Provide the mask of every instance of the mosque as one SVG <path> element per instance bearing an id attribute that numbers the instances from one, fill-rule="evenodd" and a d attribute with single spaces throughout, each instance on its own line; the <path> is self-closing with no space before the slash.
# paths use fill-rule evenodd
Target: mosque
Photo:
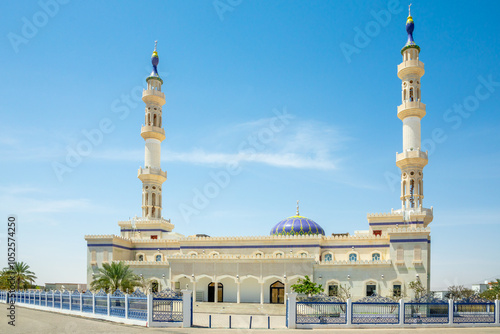
<path id="1" fill-rule="evenodd" d="M 426 105 L 421 102 L 421 78 L 424 74 L 424 63 L 419 60 L 420 47 L 413 40 L 414 22 L 410 13 L 406 22 L 408 41 L 401 51 L 403 59 L 397 68 L 397 74 L 402 82 L 402 102 L 397 108 L 397 116 L 403 123 L 403 151 L 396 154 L 396 164 L 401 170 L 401 208 L 385 213 L 367 214 L 368 230 L 342 234 L 327 235 L 324 228 L 309 218 L 300 216 L 298 208 L 296 214 L 281 221 L 271 228 L 269 235 L 254 237 L 220 237 L 203 235 L 185 236 L 174 232 L 174 223 L 162 217 L 162 186 L 168 175 L 160 167 L 161 142 L 166 138 L 162 124 L 162 108 L 166 101 L 161 89 L 163 82 L 157 71 L 159 60 L 156 45 L 152 57 L 153 70 L 148 79 L 142 98 L 145 104 L 145 124 L 141 129 L 141 135 L 145 141 L 145 164 L 138 171 L 138 177 L 142 182 L 142 217 L 119 222 L 120 235 L 87 235 L 87 284 L 91 283 L 93 276 L 105 262 L 122 261 L 143 277 L 153 280 L 152 289 L 189 289 L 194 291 L 193 298 L 197 301 L 220 303 L 284 303 L 285 294 L 291 291 L 290 286 L 306 275 L 323 286 L 326 294 L 337 295 L 340 287 L 349 287 L 353 300 L 375 293 L 383 296 L 405 294 L 412 296 L 407 284 L 418 279 L 428 290 L 430 279 L 430 224 L 433 219 L 433 209 L 423 208 L 423 169 L 428 161 L 428 153 L 421 151 L 421 119 L 426 115 Z"/>

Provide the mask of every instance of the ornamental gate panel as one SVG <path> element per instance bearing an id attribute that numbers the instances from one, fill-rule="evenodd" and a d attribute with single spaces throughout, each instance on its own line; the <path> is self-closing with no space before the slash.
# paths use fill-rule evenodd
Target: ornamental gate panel
<path id="1" fill-rule="evenodd" d="M 76 311 L 80 311 L 80 294 L 77 289 L 71 295 L 71 305 L 70 309 Z"/>
<path id="2" fill-rule="evenodd" d="M 152 322 L 183 322 L 183 304 L 182 300 L 181 295 L 169 289 L 162 291 L 158 293 L 153 294 L 152 300 L 153 304 L 152 313 Z"/>
<path id="3" fill-rule="evenodd" d="M 61 300 L 62 304 L 62 308 L 65 309 L 69 310 L 70 308 L 70 297 L 69 299 L 70 294 L 67 290 L 62 293 L 62 298 Z"/>
<path id="4" fill-rule="evenodd" d="M 54 300 L 53 307 L 56 308 L 60 308 L 61 306 L 61 292 L 59 291 L 55 291 L 54 294 Z"/>
<path id="5" fill-rule="evenodd" d="M 455 301 L 453 304 L 453 323 L 495 323 L 495 303 L 491 301 L 474 296 L 468 299 L 463 299 L 459 301 Z"/>
<path id="6" fill-rule="evenodd" d="M 449 305 L 448 301 L 435 298 L 433 295 L 426 295 L 418 299 L 416 299 L 404 304 L 404 324 L 428 324 L 449 323 Z"/>
<path id="7" fill-rule="evenodd" d="M 107 303 L 108 301 L 106 292 L 101 289 L 95 296 L 94 313 L 97 314 L 107 315 L 107 307 L 108 307 Z"/>
<path id="8" fill-rule="evenodd" d="M 82 296 L 82 310 L 83 312 L 92 313 L 93 311 L 93 299 L 92 294 L 90 291 L 86 291 Z"/>
<path id="9" fill-rule="evenodd" d="M 54 302 L 53 304 L 54 298 L 54 292 L 52 291 L 51 293 L 47 293 L 46 297 L 47 299 L 47 306 L 50 307 L 54 307 Z"/>
<path id="10" fill-rule="evenodd" d="M 128 318 L 133 319 L 142 320 L 147 321 L 147 296 L 139 290 L 135 290 L 128 298 Z"/>
<path id="11" fill-rule="evenodd" d="M 346 324 L 347 320 L 346 313 L 348 304 L 335 297 L 322 294 L 316 296 L 301 298 L 296 304 L 296 324 Z"/>
<path id="12" fill-rule="evenodd" d="M 392 299 L 373 294 L 373 295 L 365 297 L 358 301 L 352 303 L 352 316 L 351 320 L 352 324 L 399 324 L 399 303 L 393 301 Z"/>
<path id="13" fill-rule="evenodd" d="M 110 297 L 110 315 L 112 316 L 121 317 L 125 318 L 125 296 L 120 290 L 116 290 Z"/>

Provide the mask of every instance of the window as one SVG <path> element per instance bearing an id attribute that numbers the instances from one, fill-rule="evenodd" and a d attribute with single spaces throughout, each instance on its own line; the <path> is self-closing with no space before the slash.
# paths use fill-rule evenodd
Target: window
<path id="1" fill-rule="evenodd" d="M 372 261 L 380 261 L 381 258 L 379 253 L 374 253 L 372 256 Z"/>
<path id="2" fill-rule="evenodd" d="M 372 296 L 375 292 L 376 294 L 376 285 L 374 284 L 368 284 L 366 287 L 366 296 Z"/>
<path id="3" fill-rule="evenodd" d="M 158 235 L 151 235 L 151 239 L 158 239 Z"/>
<path id="4" fill-rule="evenodd" d="M 324 261 L 331 262 L 332 260 L 332 254 L 326 254 L 324 257 Z"/>
<path id="5" fill-rule="evenodd" d="M 276 257 L 278 258 L 282 258 L 283 257 L 283 253 L 276 253 Z"/>
<path id="6" fill-rule="evenodd" d="M 142 254 L 138 256 L 138 261 L 144 261 L 144 254 L 143 256 Z"/>
<path id="7" fill-rule="evenodd" d="M 404 249 L 402 248 L 398 248 L 397 251 L 397 255 L 396 253 L 397 257 L 397 262 L 404 262 Z"/>
<path id="8" fill-rule="evenodd" d="M 418 246 L 417 245 L 414 249 L 414 261 L 421 261 L 421 248 Z"/>
<path id="9" fill-rule="evenodd" d="M 299 254 L 301 255 L 299 256 L 303 257 L 307 257 L 307 253 L 303 252 Z"/>
<path id="10" fill-rule="evenodd" d="M 357 254 L 352 253 L 352 254 L 349 255 L 349 261 L 356 262 L 357 260 Z"/>
<path id="11" fill-rule="evenodd" d="M 381 236 L 382 234 L 382 230 L 373 230 L 373 235 L 377 236 Z"/>
<path id="12" fill-rule="evenodd" d="M 328 296 L 338 296 L 338 284 L 330 284 L 328 287 Z"/>
<path id="13" fill-rule="evenodd" d="M 155 260 L 156 258 L 156 262 L 161 262 L 162 258 L 162 256 L 160 255 L 156 255 Z"/>
<path id="14" fill-rule="evenodd" d="M 394 284 L 393 287 L 393 297 L 401 297 L 401 285 L 399 284 Z"/>

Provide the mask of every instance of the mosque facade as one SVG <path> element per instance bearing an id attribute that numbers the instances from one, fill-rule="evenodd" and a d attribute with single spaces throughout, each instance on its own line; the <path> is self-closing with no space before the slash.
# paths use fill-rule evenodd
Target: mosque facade
<path id="1" fill-rule="evenodd" d="M 367 214 L 368 229 L 350 234 L 326 234 L 324 229 L 316 222 L 300 215 L 298 205 L 296 214 L 277 223 L 268 235 L 253 237 L 217 237 L 204 235 L 186 236 L 173 232 L 174 224 L 162 217 L 162 184 L 168 179 L 160 164 L 161 142 L 166 138 L 162 124 L 162 109 L 166 101 L 161 89 L 163 82 L 157 71 L 159 59 L 156 47 L 152 57 L 153 71 L 149 77 L 142 98 L 145 104 L 145 124 L 141 129 L 141 135 L 145 142 L 145 162 L 138 172 L 138 177 L 142 182 L 142 217 L 119 222 L 120 235 L 87 235 L 87 281 L 89 285 L 103 263 L 122 261 L 143 277 L 153 281 L 152 290 L 175 289 L 192 289 L 195 301 L 221 303 L 284 303 L 285 295 L 298 280 L 308 275 L 313 281 L 322 285 L 326 294 L 337 295 L 342 287 L 348 287 L 354 300 L 375 293 L 383 296 L 412 295 L 407 283 L 419 279 L 428 290 L 430 279 L 430 224 L 433 219 L 433 209 L 423 208 L 423 169 L 428 161 L 427 153 L 421 150 L 420 123 L 426 112 L 426 105 L 421 102 L 421 78 L 424 74 L 424 65 L 419 58 L 420 49 L 413 39 L 414 22 L 410 14 L 405 25 L 409 40 L 401 51 L 403 62 L 397 66 L 397 74 L 402 82 L 402 102 L 397 108 L 397 116 L 403 123 L 403 151 L 396 154 L 396 164 L 401 170 L 401 208 L 384 213 Z"/>

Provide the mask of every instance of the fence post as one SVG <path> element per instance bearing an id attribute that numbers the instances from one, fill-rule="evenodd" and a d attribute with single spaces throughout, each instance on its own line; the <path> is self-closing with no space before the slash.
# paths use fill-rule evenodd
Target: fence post
<path id="1" fill-rule="evenodd" d="M 92 313 L 95 314 L 95 293 L 92 293 Z"/>
<path id="2" fill-rule="evenodd" d="M 79 296 L 80 300 L 80 312 L 83 312 L 83 294 L 84 293 L 80 292 L 80 298 Z"/>
<path id="3" fill-rule="evenodd" d="M 128 319 L 128 311 L 129 307 L 128 302 L 128 296 L 130 295 L 126 294 L 125 295 L 124 301 L 125 303 L 125 319 Z"/>
<path id="4" fill-rule="evenodd" d="M 147 311 L 148 327 L 150 327 L 152 323 L 153 302 L 153 297 L 151 293 L 150 292 L 147 296 Z"/>
<path id="5" fill-rule="evenodd" d="M 296 309 L 297 311 L 296 303 L 297 293 L 289 293 L 288 296 L 288 328 L 291 329 L 295 329 L 296 327 Z"/>
<path id="6" fill-rule="evenodd" d="M 55 294 L 53 290 L 52 293 L 52 308 L 55 308 Z"/>
<path id="7" fill-rule="evenodd" d="M 111 301 L 110 298 L 111 294 L 109 292 L 107 295 L 107 314 L 108 318 L 110 315 L 111 304 L 110 306 Z"/>
<path id="8" fill-rule="evenodd" d="M 183 327 L 186 328 L 191 327 L 191 318 L 192 314 L 191 313 L 191 309 L 192 291 L 190 290 L 182 290 L 182 301 L 183 321 Z"/>
<path id="9" fill-rule="evenodd" d="M 63 307 L 63 291 L 60 291 L 60 296 L 59 294 L 60 300 L 60 308 L 62 311 Z"/>
<path id="10" fill-rule="evenodd" d="M 449 315 L 449 320 L 448 324 L 451 325 L 453 324 L 454 306 L 454 302 L 453 299 L 449 299 Z"/>
<path id="11" fill-rule="evenodd" d="M 349 325 L 353 324 L 352 323 L 352 302 L 350 298 L 347 299 L 346 308 L 346 314 L 347 320 L 346 324 Z"/>
<path id="12" fill-rule="evenodd" d="M 45 292 L 45 305 L 47 308 L 48 304 L 48 294 L 46 290 Z"/>
<path id="13" fill-rule="evenodd" d="M 498 300 L 495 300 L 495 324 L 499 325 L 500 323 L 500 300 L 496 299 Z"/>
<path id="14" fill-rule="evenodd" d="M 404 325 L 405 308 L 405 304 L 403 299 L 400 299 L 399 304 L 399 325 Z"/>

